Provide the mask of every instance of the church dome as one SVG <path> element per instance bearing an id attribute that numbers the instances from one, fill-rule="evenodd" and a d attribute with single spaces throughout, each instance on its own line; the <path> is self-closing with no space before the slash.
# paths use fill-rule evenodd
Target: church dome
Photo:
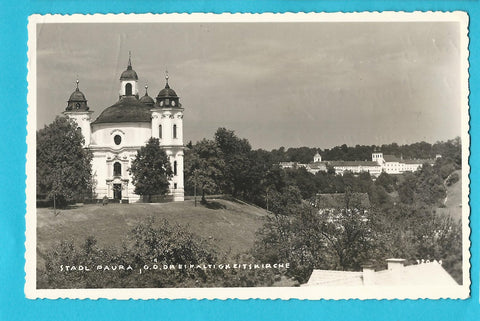
<path id="1" fill-rule="evenodd" d="M 144 96 L 140 98 L 140 102 L 141 102 L 147 105 L 153 105 L 154 103 L 154 102 L 153 98 L 152 98 L 146 94 Z"/>
<path id="2" fill-rule="evenodd" d="M 76 83 L 76 87 L 75 91 L 71 94 L 67 104 L 66 111 L 88 111 L 89 109 L 85 95 L 79 90 L 79 80 L 77 79 Z"/>
<path id="3" fill-rule="evenodd" d="M 69 101 L 80 102 L 86 101 L 85 95 L 80 91 L 78 87 L 77 87 L 75 91 L 70 95 Z"/>
<path id="4" fill-rule="evenodd" d="M 132 69 L 131 58 L 131 54 L 129 54 L 129 57 L 127 69 L 121 74 L 120 80 L 138 80 L 138 76 L 136 72 Z"/>
<path id="5" fill-rule="evenodd" d="M 168 82 L 169 78 L 168 72 L 166 72 L 165 79 L 166 79 L 166 83 L 165 88 L 160 91 L 157 96 L 157 100 L 160 98 L 178 98 L 177 94 L 176 93 L 173 89 L 171 89 Z"/>
<path id="6" fill-rule="evenodd" d="M 170 97 L 178 97 L 175 91 L 169 87 L 168 82 L 166 86 L 166 87 L 160 91 L 158 95 L 157 94 L 157 98 Z"/>
<path id="7" fill-rule="evenodd" d="M 144 96 L 140 98 L 140 102 L 149 106 L 153 106 L 154 104 L 154 100 L 148 94 L 148 86 L 145 86 L 145 94 Z"/>
<path id="8" fill-rule="evenodd" d="M 174 90 L 170 88 L 168 81 L 169 78 L 167 73 L 165 77 L 166 81 L 166 83 L 165 88 L 161 90 L 158 94 L 156 98 L 156 102 L 155 107 L 162 108 L 181 108 L 181 103 L 179 102 L 179 98 Z"/>
<path id="9" fill-rule="evenodd" d="M 121 75 L 120 80 L 138 80 L 138 76 L 136 72 L 133 70 L 131 66 L 129 66 Z"/>
<path id="10" fill-rule="evenodd" d="M 143 103 L 134 96 L 124 96 L 117 102 L 113 105 L 105 109 L 92 124 L 109 123 L 141 122 L 151 122 L 151 113 L 150 111 L 151 107 Z"/>

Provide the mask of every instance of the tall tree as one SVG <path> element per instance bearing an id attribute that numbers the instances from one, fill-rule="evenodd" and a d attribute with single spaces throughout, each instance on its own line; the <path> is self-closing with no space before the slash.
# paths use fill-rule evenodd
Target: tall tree
<path id="1" fill-rule="evenodd" d="M 76 200 L 81 200 L 87 195 L 89 186 L 91 181 L 91 163 L 92 155 L 87 149 L 83 148 L 84 139 L 80 131 L 77 131 L 77 125 L 74 121 L 64 117 L 57 117 L 52 123 L 37 131 L 36 167 L 37 169 L 37 195 L 45 197 L 49 200 L 54 201 L 54 206 L 66 206 L 67 204 Z"/>
<path id="2" fill-rule="evenodd" d="M 169 180 L 173 174 L 169 160 L 165 152 L 161 147 L 158 139 L 152 137 L 137 153 L 136 158 L 133 160 L 129 171 L 132 176 L 132 183 L 134 184 L 135 188 L 134 192 L 139 195 L 147 196 L 147 201 L 151 202 L 152 195 L 163 195 L 168 192 Z"/>
<path id="3" fill-rule="evenodd" d="M 206 203 L 205 194 L 208 193 L 213 193 L 219 190 L 225 164 L 221 156 L 221 152 L 215 141 L 204 139 L 196 144 L 195 144 L 186 156 L 185 161 L 185 174 L 187 183 L 191 186 L 196 186 L 200 188 L 202 193 L 202 202 Z"/>
<path id="4" fill-rule="evenodd" d="M 215 134 L 215 141 L 222 152 L 225 163 L 223 188 L 226 193 L 230 193 L 235 197 L 247 190 L 249 186 L 248 180 L 245 178 L 249 176 L 250 169 L 249 154 L 251 150 L 251 147 L 247 139 L 241 139 L 235 135 L 234 131 L 228 130 L 224 128 L 219 128 Z"/>

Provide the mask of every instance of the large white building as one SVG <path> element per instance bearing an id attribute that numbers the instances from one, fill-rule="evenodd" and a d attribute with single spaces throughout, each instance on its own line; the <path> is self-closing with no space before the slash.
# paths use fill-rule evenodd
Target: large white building
<path id="1" fill-rule="evenodd" d="M 372 161 L 378 163 L 382 168 L 382 170 L 388 174 L 401 174 L 405 172 L 414 172 L 418 170 L 425 164 L 431 165 L 431 166 L 435 163 L 435 159 L 403 159 L 403 157 L 399 158 L 393 155 L 384 155 L 380 152 L 373 152 L 372 155 Z M 442 156 L 438 155 L 435 157 L 438 158 Z"/>
<path id="2" fill-rule="evenodd" d="M 358 174 L 364 172 L 368 172 L 371 176 L 378 177 L 383 172 L 390 174 L 401 174 L 407 172 L 414 172 L 420 169 L 425 163 L 431 166 L 435 163 L 435 159 L 403 159 L 403 157 L 399 158 L 393 155 L 384 155 L 380 152 L 376 152 L 372 153 L 372 161 L 322 161 L 321 155 L 317 152 L 312 163 L 304 164 L 293 162 L 280 162 L 280 167 L 284 168 L 304 168 L 311 173 L 315 174 L 320 171 L 326 171 L 328 166 L 332 166 L 336 174 L 342 175 L 347 172 Z M 441 155 L 437 155 L 436 158 L 442 157 Z"/>
<path id="3" fill-rule="evenodd" d="M 133 70 L 130 57 L 127 68 L 121 75 L 120 80 L 119 100 L 111 106 L 105 108 L 93 122 L 91 116 L 92 112 L 87 104 L 85 96 L 79 89 L 77 79 L 77 88 L 71 95 L 66 108 L 63 114 L 72 119 L 77 123 L 85 139 L 85 147 L 93 152 L 92 169 L 95 198 L 100 199 L 106 196 L 110 199 L 114 199 L 123 202 L 135 202 L 140 200 L 140 195 L 135 194 L 131 176 L 128 170 L 139 149 L 146 144 L 151 137 L 159 138 L 161 147 L 165 150 L 169 158 L 174 175 L 170 181 L 169 197 L 175 201 L 184 201 L 183 149 L 183 108 L 175 91 L 169 86 L 167 73 L 165 89 L 160 90 L 155 100 L 148 96 L 146 85 L 144 97 L 139 98 L 138 74 Z"/>

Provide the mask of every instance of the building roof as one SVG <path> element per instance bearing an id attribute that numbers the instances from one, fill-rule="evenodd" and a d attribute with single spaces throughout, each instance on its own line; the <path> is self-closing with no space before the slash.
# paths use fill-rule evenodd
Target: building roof
<path id="1" fill-rule="evenodd" d="M 431 164 L 435 163 L 435 160 L 433 159 L 406 159 L 400 158 L 394 155 L 384 155 L 383 157 L 386 162 L 395 162 L 407 164 L 424 164 L 426 163 Z"/>
<path id="2" fill-rule="evenodd" d="M 153 106 L 155 102 L 154 103 L 154 99 L 149 96 L 148 93 L 148 85 L 146 85 L 145 88 L 145 94 L 144 96 L 140 98 L 140 102 L 141 102 L 149 106 Z"/>
<path id="3" fill-rule="evenodd" d="M 157 98 L 171 98 L 175 97 L 176 98 L 178 97 L 175 91 L 169 87 L 168 80 L 165 87 L 165 88 L 160 91 L 157 96 Z"/>
<path id="4" fill-rule="evenodd" d="M 84 102 L 86 101 L 86 97 L 85 96 L 79 89 L 77 83 L 77 87 L 75 91 L 70 95 L 69 102 Z"/>
<path id="5" fill-rule="evenodd" d="M 431 164 L 435 163 L 435 160 L 433 159 L 414 159 L 412 160 L 408 159 L 410 160 L 403 160 L 403 163 L 408 164 L 423 164 L 428 163 L 426 164 Z"/>
<path id="6" fill-rule="evenodd" d="M 140 102 L 147 105 L 152 106 L 154 105 L 154 101 L 153 98 L 152 98 L 146 93 L 144 96 L 139 99 Z"/>
<path id="7" fill-rule="evenodd" d="M 178 98 L 178 97 L 176 93 L 173 89 L 170 88 L 169 83 L 169 78 L 168 71 L 166 71 L 165 75 L 166 85 L 165 83 L 165 88 L 161 90 L 160 91 L 157 96 L 157 101 L 158 99 L 171 98 Z"/>
<path id="8" fill-rule="evenodd" d="M 347 166 L 351 167 L 364 166 L 380 166 L 377 162 L 369 161 L 328 161 L 328 164 L 332 166 Z"/>
<path id="9" fill-rule="evenodd" d="M 307 167 L 311 169 L 326 169 L 326 163 L 322 162 L 313 162 L 315 163 L 311 163 L 307 164 Z"/>
<path id="10" fill-rule="evenodd" d="M 395 269 L 390 269 L 373 272 L 369 285 L 384 286 L 410 286 L 414 285 L 423 286 L 427 285 L 444 286 L 454 286 L 458 284 L 438 262 L 434 262 L 411 265 Z M 309 286 L 347 286 L 364 285 L 364 272 L 320 270 L 314 270 L 307 284 Z"/>
<path id="11" fill-rule="evenodd" d="M 363 272 L 340 271 L 330 270 L 313 270 L 307 284 L 309 286 L 316 286 L 320 285 L 323 286 L 334 285 L 338 286 L 345 285 L 363 285 L 363 281 L 362 278 Z"/>
<path id="12" fill-rule="evenodd" d="M 151 113 L 150 111 L 151 107 L 141 102 L 134 96 L 124 96 L 118 101 L 113 105 L 105 109 L 92 124 L 107 123 L 137 122 L 151 122 Z"/>
<path id="13" fill-rule="evenodd" d="M 123 72 L 122 73 L 120 79 L 121 80 L 138 80 L 138 76 L 136 72 L 132 69 L 131 70 L 131 65 L 128 69 Z"/>
<path id="14" fill-rule="evenodd" d="M 348 194 L 342 193 L 320 193 L 316 195 L 316 200 L 315 204 L 317 208 L 324 209 L 334 209 L 345 208 L 346 200 L 346 195 Z M 350 201 L 351 207 L 364 208 L 370 208 L 370 203 L 369 198 L 367 193 L 350 193 Z"/>

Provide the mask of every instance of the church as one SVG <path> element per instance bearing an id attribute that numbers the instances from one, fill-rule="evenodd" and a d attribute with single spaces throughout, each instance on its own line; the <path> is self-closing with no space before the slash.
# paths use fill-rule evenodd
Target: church
<path id="1" fill-rule="evenodd" d="M 92 166 L 93 190 L 96 199 L 101 199 L 105 197 L 124 203 L 129 203 L 141 201 L 141 196 L 134 193 L 132 178 L 128 170 L 139 149 L 144 146 L 151 137 L 158 138 L 170 161 L 173 174 L 170 183 L 167 199 L 178 201 L 184 201 L 184 170 L 183 119 L 183 109 L 178 96 L 168 83 L 169 77 L 165 75 L 166 87 L 160 90 L 155 100 L 148 95 L 148 86 L 145 86 L 145 94 L 139 98 L 138 75 L 132 67 L 130 56 L 127 67 L 120 77 L 119 100 L 112 105 L 104 109 L 96 119 L 92 121 L 92 112 L 89 107 L 85 95 L 80 91 L 78 79 L 76 88 L 69 98 L 67 106 L 63 114 L 76 122 L 85 140 L 84 144 L 93 154 Z"/>

